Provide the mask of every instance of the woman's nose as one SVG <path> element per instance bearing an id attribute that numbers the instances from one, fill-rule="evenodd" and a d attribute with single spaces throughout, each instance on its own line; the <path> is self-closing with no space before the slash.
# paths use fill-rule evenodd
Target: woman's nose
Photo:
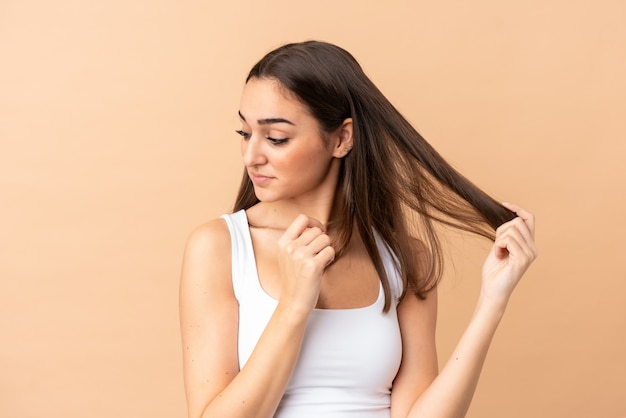
<path id="1" fill-rule="evenodd" d="M 263 152 L 263 144 L 262 139 L 255 135 L 251 135 L 251 137 L 247 140 L 242 140 L 241 150 L 242 150 L 243 163 L 249 167 L 263 164 L 267 161 Z"/>

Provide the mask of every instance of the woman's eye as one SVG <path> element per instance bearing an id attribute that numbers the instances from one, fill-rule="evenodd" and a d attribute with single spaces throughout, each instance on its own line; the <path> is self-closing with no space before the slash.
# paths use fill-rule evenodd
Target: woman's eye
<path id="1" fill-rule="evenodd" d="M 281 145 L 287 142 L 289 138 L 274 138 L 269 136 L 265 136 L 265 139 L 269 141 L 272 145 Z M 239 135 L 245 140 L 249 140 L 251 136 L 251 133 L 241 130 L 236 130 L 235 132 Z"/>
<path id="2" fill-rule="evenodd" d="M 266 139 L 271 143 L 274 145 L 281 145 L 287 142 L 288 140 L 288 138 L 275 138 L 267 136 L 266 135 Z"/>
<path id="3" fill-rule="evenodd" d="M 249 139 L 250 135 L 251 134 L 242 130 L 236 130 L 235 132 L 245 139 Z"/>

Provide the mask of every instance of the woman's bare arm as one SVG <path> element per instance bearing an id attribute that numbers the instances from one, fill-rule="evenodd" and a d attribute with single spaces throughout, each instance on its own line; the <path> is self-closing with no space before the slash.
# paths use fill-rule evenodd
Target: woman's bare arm
<path id="1" fill-rule="evenodd" d="M 426 300 L 421 300 L 412 294 L 407 294 L 399 305 L 397 310 L 402 339 L 402 360 L 400 368 L 393 384 L 391 395 L 391 417 L 406 417 L 415 401 L 432 383 L 438 374 L 438 363 L 435 340 L 436 334 L 437 304 L 437 293 L 436 289 L 428 293 Z"/>
<path id="2" fill-rule="evenodd" d="M 399 387 L 401 394 L 395 399 L 392 391 L 392 417 L 449 418 L 456 418 L 465 416 L 471 402 L 490 345 L 512 292 L 522 276 L 537 255 L 534 239 L 534 217 L 519 207 L 507 205 L 518 214 L 518 218 L 501 226 L 497 231 L 494 245 L 483 267 L 483 283 L 480 296 L 473 317 L 446 365 L 428 387 L 423 392 L 416 382 L 412 384 L 414 401 L 411 397 L 411 385 L 405 383 Z M 409 339 L 407 350 L 419 350 L 419 344 L 414 336 L 420 332 L 413 328 L 414 321 L 420 316 L 420 302 L 411 296 L 406 296 L 413 298 L 402 302 L 405 306 L 399 308 L 399 318 L 404 340 L 406 332 Z M 410 363 L 402 373 L 411 375 L 420 371 Z M 405 405 L 414 402 L 408 411 Z M 396 408 L 393 402 L 397 402 L 400 407 Z M 411 351 L 406 356 L 412 356 Z"/>

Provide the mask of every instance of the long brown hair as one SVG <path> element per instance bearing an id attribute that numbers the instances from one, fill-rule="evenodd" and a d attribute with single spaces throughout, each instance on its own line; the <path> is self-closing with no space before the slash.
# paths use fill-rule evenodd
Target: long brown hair
<path id="1" fill-rule="evenodd" d="M 270 52 L 251 69 L 246 82 L 252 78 L 275 79 L 300 100 L 318 121 L 322 132 L 334 132 L 347 117 L 353 120 L 354 148 L 343 160 L 336 197 L 328 228 L 338 255 L 346 248 L 356 227 L 381 279 L 385 295 L 385 313 L 389 310 L 391 301 L 389 280 L 383 266 L 374 231 L 378 233 L 395 256 L 403 282 L 403 297 L 409 291 L 422 298 L 438 284 L 442 274 L 443 258 L 436 228 L 438 223 L 493 239 L 495 228 L 516 216 L 469 181 L 450 166 L 392 105 L 366 75 L 353 56 L 339 46 L 317 41 L 286 44 Z M 251 182 L 245 171 L 233 211 L 247 209 L 258 202 Z"/>

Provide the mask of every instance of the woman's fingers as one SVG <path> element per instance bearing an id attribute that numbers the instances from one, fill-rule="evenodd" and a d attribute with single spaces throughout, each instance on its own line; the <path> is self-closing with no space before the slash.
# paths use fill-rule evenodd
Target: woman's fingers
<path id="1" fill-rule="evenodd" d="M 538 254 L 535 242 L 535 218 L 533 214 L 516 205 L 509 203 L 503 203 L 503 206 L 516 213 L 518 217 L 504 224 L 497 230 L 496 235 L 497 236 L 510 228 L 515 228 L 524 236 L 525 248 L 528 248 L 533 257 L 536 258 Z"/>
<path id="2" fill-rule="evenodd" d="M 279 246 L 283 247 L 288 253 L 292 254 L 297 251 L 303 251 L 310 254 L 316 254 L 325 247 L 330 245 L 330 239 L 325 233 L 325 227 L 318 221 L 305 215 L 299 215 L 287 229 L 279 241 Z"/>
<path id="3" fill-rule="evenodd" d="M 524 271 L 527 269 L 537 256 L 537 249 L 534 240 L 534 216 L 528 212 L 515 205 L 510 204 L 506 204 L 506 207 L 520 215 L 514 219 L 502 225 L 497 229 L 493 249 L 493 254 L 501 266 L 507 265 L 517 271 L 515 281 L 519 280 Z M 495 263 L 490 265 L 495 267 Z"/>
<path id="4" fill-rule="evenodd" d="M 334 248 L 329 245 L 328 245 L 316 254 L 315 258 L 320 260 L 321 263 L 323 268 L 325 268 L 332 263 L 335 257 L 335 252 Z"/>
<path id="5" fill-rule="evenodd" d="M 535 229 L 535 220 L 534 215 L 517 205 L 506 202 L 503 202 L 502 205 L 508 209 L 512 211 L 521 219 L 522 219 L 527 226 L 532 236 L 534 237 Z"/>
<path id="6" fill-rule="evenodd" d="M 528 226 L 525 221 L 518 217 L 504 224 L 497 229 L 496 234 L 496 238 L 505 234 L 511 231 L 515 231 L 515 233 L 520 235 L 520 244 L 524 244 L 530 248 L 534 248 L 534 237 Z"/>
<path id="7" fill-rule="evenodd" d="M 319 265 L 323 268 L 327 266 L 334 260 L 335 252 L 331 245 L 330 237 L 326 234 L 324 225 L 316 219 L 300 214 L 287 229 L 279 241 L 279 246 L 294 259 L 307 259 L 318 260 Z"/>
<path id="8" fill-rule="evenodd" d="M 319 228 L 320 231 L 325 231 L 325 227 L 322 223 L 315 219 L 307 216 L 303 214 L 299 214 L 286 230 L 280 240 L 287 241 L 291 241 L 295 240 L 302 235 L 303 232 L 308 228 Z"/>
<path id="9" fill-rule="evenodd" d="M 513 226 L 501 232 L 494 243 L 495 254 L 498 259 L 502 259 L 508 256 L 511 262 L 524 265 L 528 265 L 536 256 L 533 242 L 528 242 L 527 238 L 523 232 L 515 226 Z"/>

